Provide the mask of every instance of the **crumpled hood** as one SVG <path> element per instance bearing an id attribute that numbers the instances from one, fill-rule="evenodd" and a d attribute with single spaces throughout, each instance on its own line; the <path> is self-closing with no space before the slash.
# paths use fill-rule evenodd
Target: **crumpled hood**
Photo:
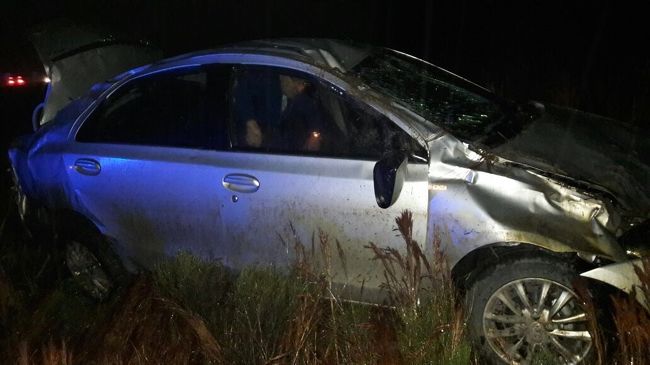
<path id="1" fill-rule="evenodd" d="M 647 132 L 608 118 L 575 110 L 546 105 L 544 113 L 524 128 L 522 132 L 504 144 L 491 150 L 491 152 L 511 160 L 588 183 L 599 185 L 612 193 L 627 215 L 650 218 L 650 142 L 647 137 Z"/>

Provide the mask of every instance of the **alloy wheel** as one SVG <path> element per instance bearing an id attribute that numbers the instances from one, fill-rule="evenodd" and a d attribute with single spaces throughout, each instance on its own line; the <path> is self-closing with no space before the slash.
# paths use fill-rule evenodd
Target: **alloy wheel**
<path id="1" fill-rule="evenodd" d="M 526 278 L 507 283 L 494 292 L 488 301 L 483 314 L 483 328 L 486 340 L 493 351 L 504 361 L 514 364 L 530 364 L 532 360 L 538 356 L 552 357 L 556 363 L 569 364 L 576 364 L 585 359 L 592 346 L 592 337 L 588 330 L 587 315 L 577 295 L 570 289 L 563 285 L 551 280 L 540 278 Z"/>

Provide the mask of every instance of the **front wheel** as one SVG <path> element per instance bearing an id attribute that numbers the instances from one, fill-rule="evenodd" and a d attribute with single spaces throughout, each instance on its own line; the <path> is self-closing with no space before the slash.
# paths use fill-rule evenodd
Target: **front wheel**
<path id="1" fill-rule="evenodd" d="M 589 331 L 588 316 L 583 307 L 579 298 L 572 289 L 571 282 L 576 275 L 568 264 L 559 260 L 543 257 L 519 259 L 501 263 L 486 271 L 472 286 L 468 294 L 469 331 L 480 355 L 485 361 L 490 363 L 529 364 L 544 360 L 559 364 L 573 364 L 584 363 L 592 351 L 592 337 Z"/>

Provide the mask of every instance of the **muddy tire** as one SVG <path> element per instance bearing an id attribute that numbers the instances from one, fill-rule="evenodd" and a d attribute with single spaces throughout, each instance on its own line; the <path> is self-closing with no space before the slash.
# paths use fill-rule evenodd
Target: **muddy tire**
<path id="1" fill-rule="evenodd" d="M 541 360 L 545 363 L 567 364 L 588 363 L 594 351 L 586 314 L 579 299 L 572 288 L 571 282 L 577 276 L 569 263 L 549 257 L 531 257 L 518 259 L 500 263 L 482 273 L 479 278 L 471 287 L 467 295 L 468 329 L 476 351 L 481 359 L 481 363 L 492 364 L 528 364 Z"/>
<path id="2" fill-rule="evenodd" d="M 75 284 L 86 294 L 97 301 L 103 301 L 109 298 L 116 288 L 124 284 L 129 277 L 120 259 L 113 251 L 108 241 L 97 231 L 90 229 L 84 229 L 77 232 L 62 234 L 61 241 L 65 256 L 65 264 L 69 271 Z"/>

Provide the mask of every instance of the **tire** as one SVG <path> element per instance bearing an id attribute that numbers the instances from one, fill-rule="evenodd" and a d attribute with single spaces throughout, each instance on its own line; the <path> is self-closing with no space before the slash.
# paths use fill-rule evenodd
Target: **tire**
<path id="1" fill-rule="evenodd" d="M 587 363 L 595 351 L 586 315 L 581 303 L 572 288 L 571 282 L 577 276 L 570 263 L 551 257 L 542 256 L 516 259 L 500 263 L 480 274 L 478 280 L 471 286 L 466 299 L 468 318 L 468 330 L 476 351 L 484 364 L 527 364 L 543 361 L 543 363 L 566 364 Z"/>
<path id="2" fill-rule="evenodd" d="M 61 235 L 61 241 L 65 254 L 65 263 L 75 283 L 85 294 L 98 301 L 104 301 L 109 298 L 116 288 L 124 284 L 128 275 L 119 257 L 115 254 L 107 240 L 98 231 L 91 229 L 82 229 L 73 233 L 66 233 Z"/>

